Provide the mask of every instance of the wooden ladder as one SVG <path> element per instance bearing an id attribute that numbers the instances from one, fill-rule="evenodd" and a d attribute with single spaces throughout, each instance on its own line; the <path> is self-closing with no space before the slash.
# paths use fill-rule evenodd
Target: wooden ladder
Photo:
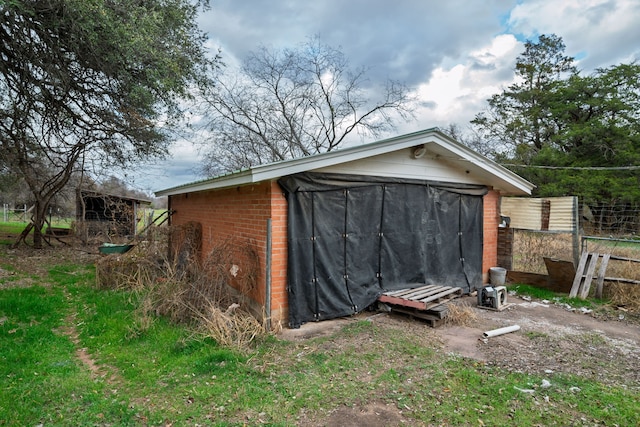
<path id="1" fill-rule="evenodd" d="M 583 252 L 580 260 L 569 296 L 571 298 L 577 297 L 584 299 L 588 297 L 591 285 L 599 258 L 603 257 L 597 274 L 596 289 L 596 298 L 602 298 L 603 288 L 606 270 L 611 254 L 606 253 L 602 254 L 597 253 Z"/>

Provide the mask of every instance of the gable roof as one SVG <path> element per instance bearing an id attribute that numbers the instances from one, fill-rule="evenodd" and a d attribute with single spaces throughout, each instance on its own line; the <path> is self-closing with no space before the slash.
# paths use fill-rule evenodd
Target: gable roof
<path id="1" fill-rule="evenodd" d="M 534 185 L 516 174 L 445 135 L 436 128 L 433 128 L 374 142 L 314 155 L 257 166 L 232 173 L 161 190 L 155 193 L 158 197 L 239 186 L 277 179 L 281 177 L 342 164 L 396 151 L 422 145 L 435 155 L 446 158 L 447 162 L 469 171 L 479 177 L 485 185 L 490 185 L 505 194 L 516 195 L 530 195 Z"/>

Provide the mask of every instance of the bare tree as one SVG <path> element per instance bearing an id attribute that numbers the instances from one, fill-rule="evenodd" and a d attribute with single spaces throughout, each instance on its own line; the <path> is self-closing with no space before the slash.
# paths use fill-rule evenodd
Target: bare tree
<path id="1" fill-rule="evenodd" d="M 240 70 L 228 70 L 229 74 L 221 76 L 215 90 L 205 93 L 204 100 L 205 114 L 212 118 L 209 124 L 211 139 L 203 143 L 202 151 L 204 155 L 203 170 L 209 175 L 245 167 L 330 151 L 340 146 L 350 134 L 378 136 L 394 128 L 398 119 L 408 120 L 413 117 L 413 100 L 407 87 L 390 79 L 383 88 L 367 87 L 366 72 L 363 68 L 351 71 L 347 60 L 341 51 L 322 44 L 318 37 L 314 37 L 296 49 L 273 50 L 263 47 L 250 54 Z M 380 93 L 376 101 L 371 100 L 370 95 Z"/>
<path id="2" fill-rule="evenodd" d="M 471 126 L 462 127 L 456 123 L 450 123 L 447 127 L 439 129 L 444 133 L 458 142 L 491 159 L 495 160 L 500 148 L 494 140 L 486 140 Z"/>

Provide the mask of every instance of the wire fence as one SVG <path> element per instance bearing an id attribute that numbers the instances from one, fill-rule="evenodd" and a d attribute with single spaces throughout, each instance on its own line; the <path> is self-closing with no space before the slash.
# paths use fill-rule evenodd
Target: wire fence
<path id="1" fill-rule="evenodd" d="M 585 235 L 602 236 L 610 235 L 609 236 L 633 238 L 640 235 L 640 208 L 639 204 L 619 202 L 590 202 L 582 201 L 580 204 L 580 215 L 581 227 Z"/>
<path id="2" fill-rule="evenodd" d="M 19 205 L 13 209 L 9 204 L 3 204 L 2 210 L 0 214 L 0 222 L 9 223 L 27 224 L 31 221 L 32 209 L 27 205 Z M 144 208 L 137 211 L 136 227 L 138 231 L 145 229 L 152 223 L 154 219 L 162 214 L 167 209 L 160 209 Z M 47 219 L 53 227 L 70 228 L 76 221 L 76 217 L 67 215 L 63 212 L 59 212 L 55 209 L 51 209 Z"/>
<path id="3" fill-rule="evenodd" d="M 32 208 L 28 205 L 19 205 L 15 207 L 11 207 L 11 205 L 5 203 L 2 207 L 2 211 L 0 214 L 0 221 L 6 223 L 21 223 L 26 225 L 30 222 L 32 214 Z M 58 227 L 69 227 L 75 219 L 53 209 L 52 208 L 48 217 L 49 223 Z"/>
<path id="4" fill-rule="evenodd" d="M 573 230 L 559 230 L 528 229 L 524 227 L 514 228 L 511 240 L 511 270 L 541 274 L 547 274 L 547 267 L 543 258 L 571 261 L 577 266 L 579 257 L 583 252 L 597 253 L 640 260 L 640 207 L 632 204 L 622 203 L 590 202 L 580 201 L 574 205 L 573 220 Z M 612 262 L 609 267 L 611 273 L 634 280 L 640 279 L 640 268 L 637 263 L 621 262 Z M 514 211 L 516 218 L 525 217 L 520 223 L 529 222 L 536 212 L 532 212 L 530 200 L 524 212 Z M 551 210 L 553 210 L 553 200 L 551 200 Z M 544 208 L 543 212 L 542 217 L 546 214 Z"/>

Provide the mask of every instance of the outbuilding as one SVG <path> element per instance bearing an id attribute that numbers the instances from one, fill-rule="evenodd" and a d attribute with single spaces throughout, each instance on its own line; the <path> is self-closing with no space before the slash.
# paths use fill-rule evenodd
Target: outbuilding
<path id="1" fill-rule="evenodd" d="M 500 196 L 505 195 L 529 195 L 534 185 L 434 128 L 335 151 L 260 166 L 159 191 L 156 196 L 167 196 L 173 226 L 195 222 L 202 225 L 202 253 L 207 254 L 217 242 L 230 239 L 251 246 L 258 255 L 259 267 L 255 287 L 248 291 L 252 311 L 273 321 L 281 321 L 295 328 L 306 322 L 335 318 L 356 313 L 370 306 L 383 292 L 430 284 L 460 287 L 464 293 L 473 291 L 487 281 L 489 268 L 496 265 Z M 243 269 L 243 259 L 233 263 L 236 271 Z"/>
<path id="2" fill-rule="evenodd" d="M 136 235 L 137 230 L 139 214 L 142 208 L 151 206 L 151 200 L 126 196 L 122 196 L 86 189 L 78 189 L 76 193 L 76 233 L 82 230 L 84 240 L 96 236 L 114 236 L 119 237 Z"/>

